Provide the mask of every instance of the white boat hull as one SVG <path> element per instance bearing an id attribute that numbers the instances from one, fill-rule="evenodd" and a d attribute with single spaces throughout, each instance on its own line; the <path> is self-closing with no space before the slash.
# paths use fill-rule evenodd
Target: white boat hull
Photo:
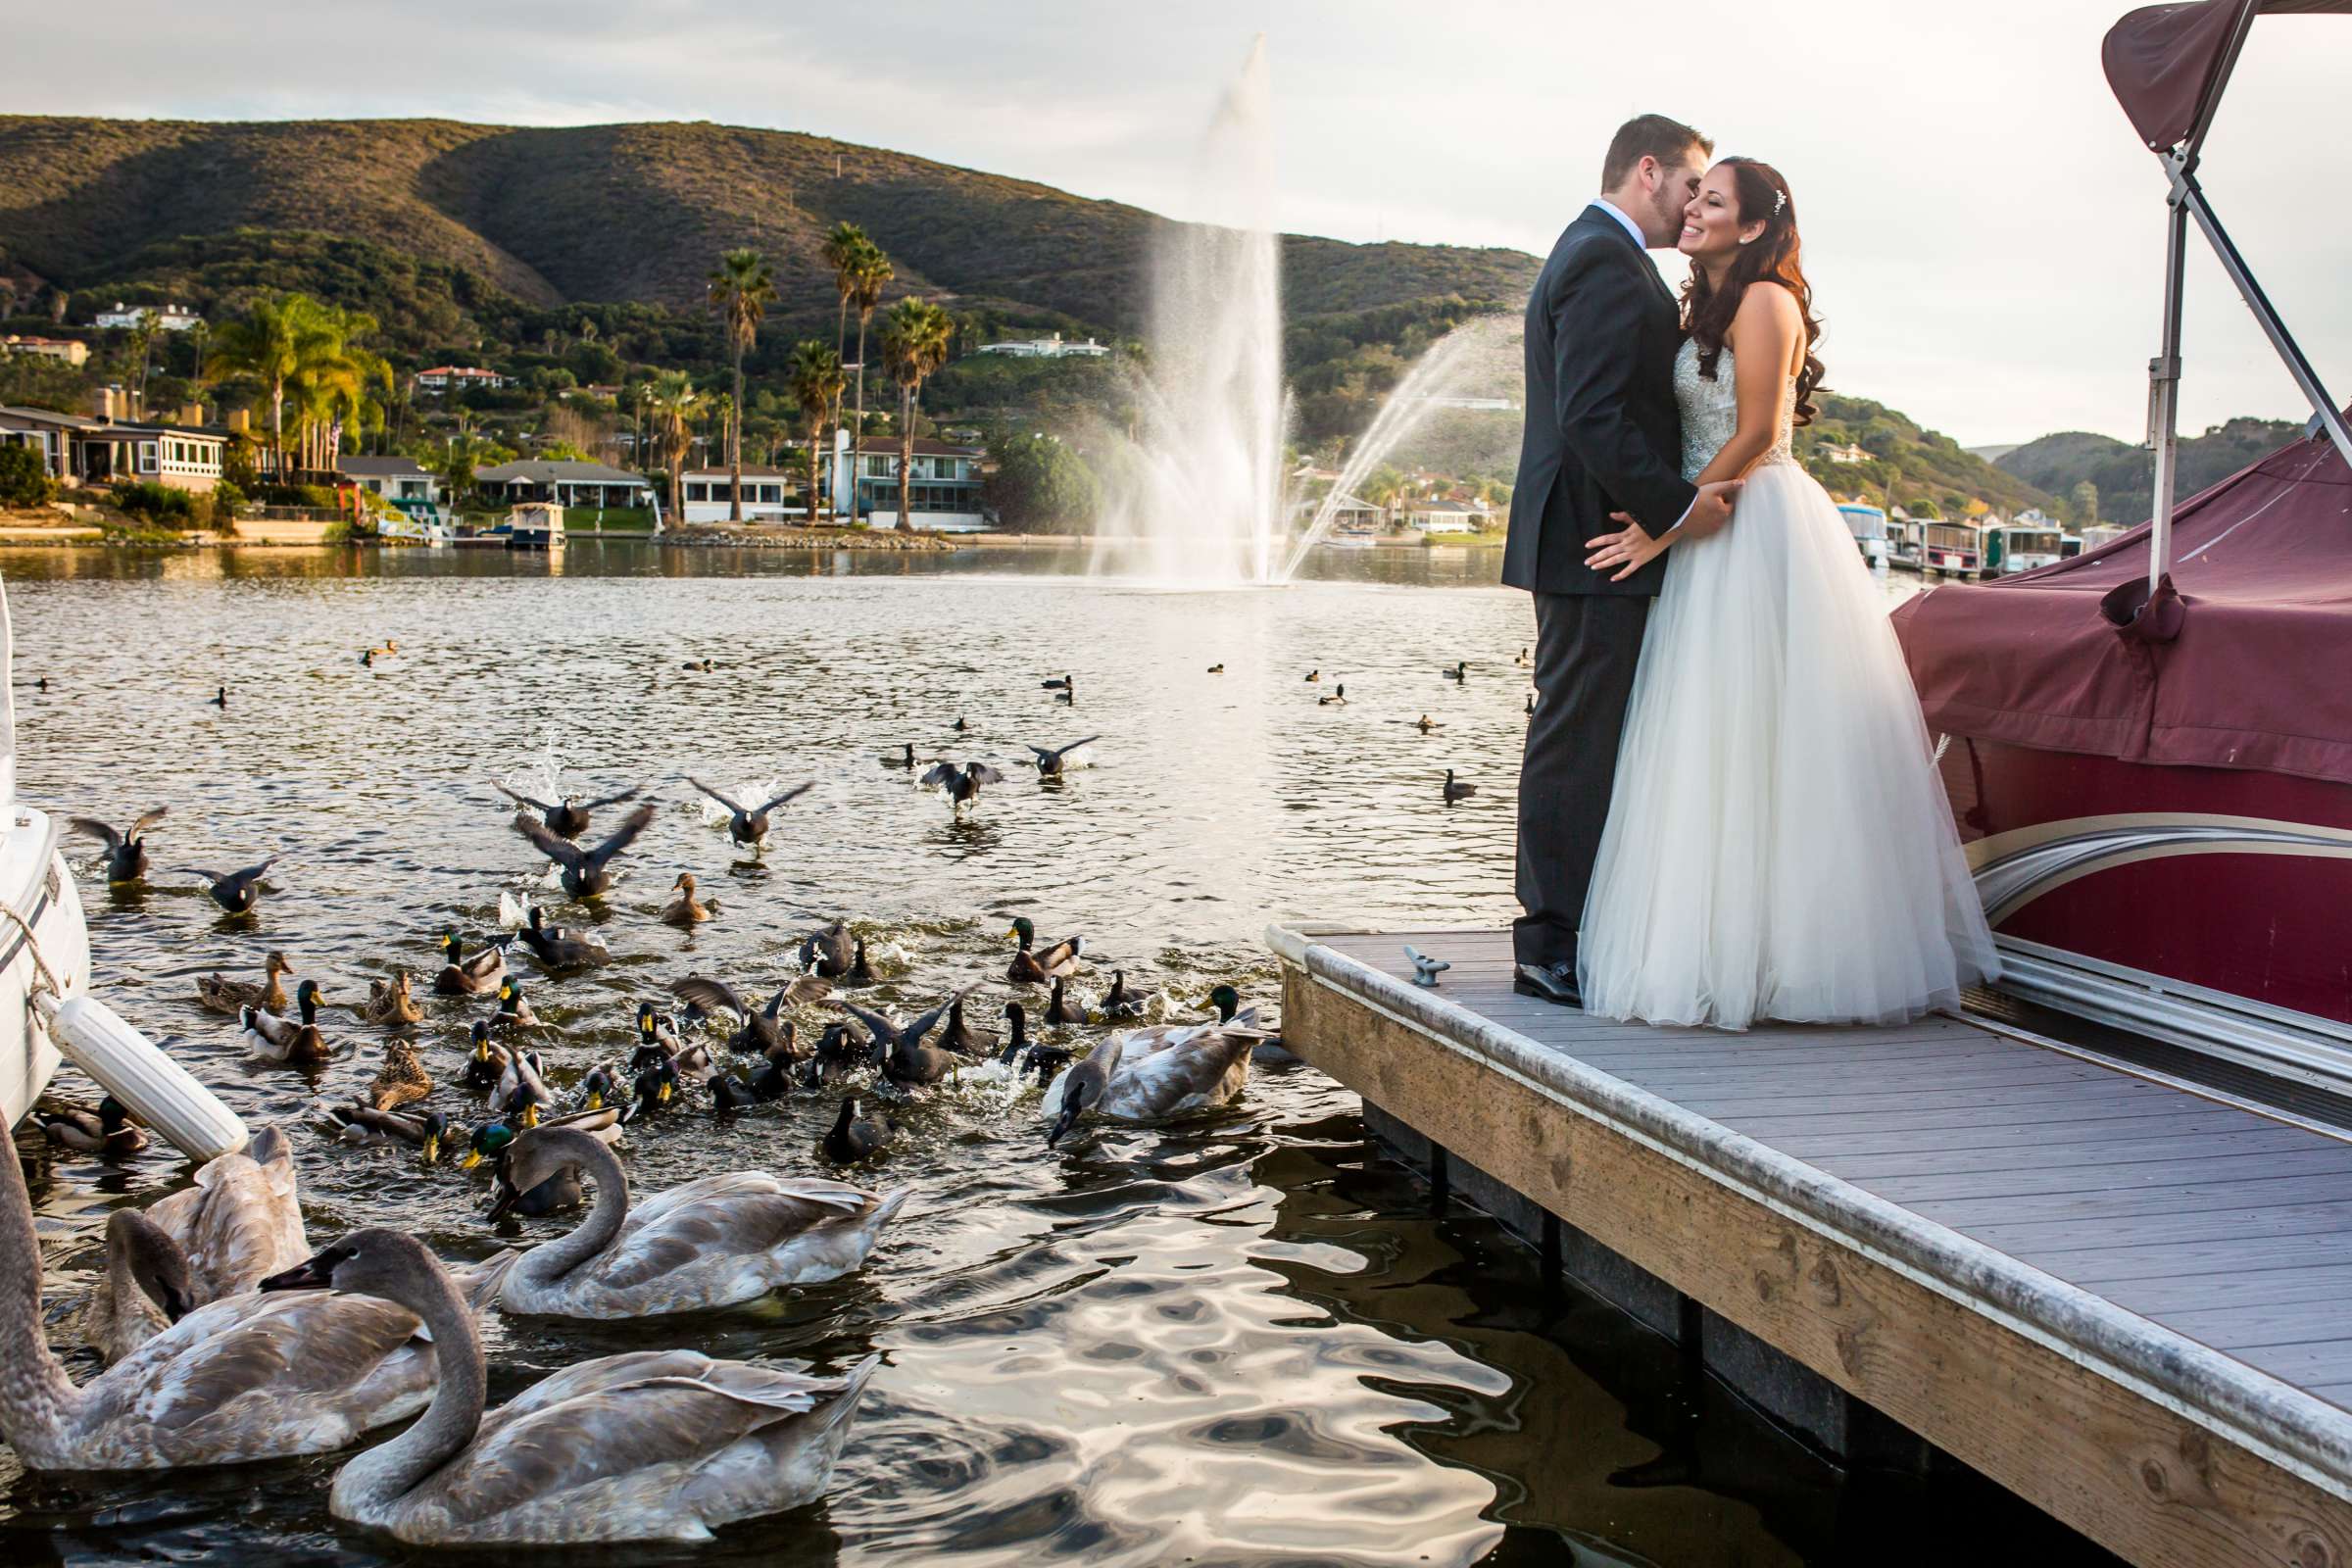
<path id="1" fill-rule="evenodd" d="M 0 900 L 31 924 L 42 956 L 70 998 L 84 994 L 89 974 L 89 947 L 82 906 L 74 879 L 58 850 L 55 828 L 45 813 L 18 806 L 0 841 Z M 29 990 L 38 973 L 21 929 L 0 916 L 0 1108 L 13 1128 L 44 1091 L 62 1060 L 56 1046 L 29 1004 Z"/>

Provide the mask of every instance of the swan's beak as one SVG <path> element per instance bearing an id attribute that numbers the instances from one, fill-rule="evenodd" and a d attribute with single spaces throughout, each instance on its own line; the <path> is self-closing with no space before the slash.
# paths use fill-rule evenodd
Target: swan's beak
<path id="1" fill-rule="evenodd" d="M 1072 1130 L 1080 1113 L 1080 1107 L 1065 1101 L 1064 1107 L 1051 1130 L 1047 1141 L 1050 1149 Z"/>
<path id="2" fill-rule="evenodd" d="M 331 1274 L 333 1263 L 340 1260 L 330 1256 L 331 1249 L 318 1252 L 301 1264 L 265 1278 L 259 1282 L 257 1289 L 266 1292 L 332 1288 Z"/>

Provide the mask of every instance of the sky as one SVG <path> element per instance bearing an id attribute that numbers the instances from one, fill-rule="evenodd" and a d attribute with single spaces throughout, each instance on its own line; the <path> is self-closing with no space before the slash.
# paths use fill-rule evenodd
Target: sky
<path id="1" fill-rule="evenodd" d="M 1887 403 L 1969 445 L 2012 443 L 2065 428 L 2141 439 L 2162 285 L 2163 181 L 2103 83 L 2098 40 L 2129 0 L 1683 0 L 1662 6 L 1570 0 L 1188 0 L 1182 5 L 1072 0 L 802 4 L 797 0 L 253 0 L 233 10 L 115 0 L 101 55 L 82 28 L 10 24 L 10 112 L 200 119 L 434 117 L 539 125 L 644 120 L 709 121 L 823 133 L 1189 217 L 1204 211 L 1194 173 L 1201 129 L 1257 34 L 1265 34 L 1276 105 L 1276 221 L 1294 232 L 1544 250 L 1592 193 L 1609 131 L 1634 112 L 1667 112 L 1782 170 L 1797 198 L 1832 389 Z M 2352 210 L 2326 122 L 2352 75 L 2352 18 L 2284 16 L 2259 23 L 2206 155 L 2204 180 L 2221 216 L 2340 403 L 2352 396 Z M 2303 418 L 2309 412 L 2216 265 L 2192 242 L 2181 424 L 2190 432 L 2238 414 Z"/>

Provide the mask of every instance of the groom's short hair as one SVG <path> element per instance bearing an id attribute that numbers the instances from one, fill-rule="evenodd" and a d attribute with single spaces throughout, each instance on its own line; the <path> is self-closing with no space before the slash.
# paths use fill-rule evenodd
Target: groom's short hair
<path id="1" fill-rule="evenodd" d="M 1602 172 L 1601 190 L 1605 192 L 1620 188 L 1644 156 L 1655 158 L 1661 166 L 1674 167 L 1694 146 L 1704 157 L 1712 154 L 1713 142 L 1693 127 L 1661 115 L 1645 114 L 1627 121 L 1615 133 L 1608 148 Z"/>

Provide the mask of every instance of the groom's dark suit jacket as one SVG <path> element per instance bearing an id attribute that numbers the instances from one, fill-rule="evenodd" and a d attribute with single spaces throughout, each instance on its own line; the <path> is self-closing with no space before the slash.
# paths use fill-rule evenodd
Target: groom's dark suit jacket
<path id="1" fill-rule="evenodd" d="M 1502 582 L 1541 594 L 1656 596 L 1664 579 L 1664 554 L 1621 584 L 1584 565 L 1587 540 L 1618 530 L 1611 512 L 1630 512 L 1654 537 L 1683 517 L 1696 490 L 1680 476 L 1680 420 L 1673 386 L 1673 364 L 1679 345 L 1679 311 L 1657 271 L 1621 222 L 1595 203 L 1566 227 L 1550 254 L 1528 303 L 1525 326 L 1526 407 L 1522 451 L 1511 502 Z"/>

